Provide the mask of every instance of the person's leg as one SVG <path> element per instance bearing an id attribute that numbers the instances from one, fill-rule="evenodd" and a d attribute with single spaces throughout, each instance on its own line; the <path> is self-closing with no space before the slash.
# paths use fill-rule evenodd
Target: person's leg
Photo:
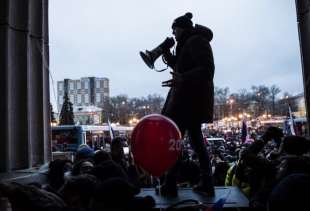
<path id="1" fill-rule="evenodd" d="M 214 189 L 212 173 L 212 168 L 210 160 L 209 154 L 205 145 L 201 129 L 201 124 L 199 123 L 193 123 L 188 126 L 188 132 L 190 140 L 191 145 L 198 157 L 200 165 L 201 176 L 201 180 L 200 184 L 193 189 L 195 190 L 205 192 L 211 196 L 214 195 Z"/>
<path id="2" fill-rule="evenodd" d="M 164 195 L 169 195 L 176 196 L 177 194 L 177 177 L 179 172 L 180 160 L 177 160 L 177 161 L 167 172 L 165 176 L 164 182 L 162 186 L 161 187 L 161 194 Z M 174 121 L 177 124 L 183 138 L 185 132 L 185 128 L 181 122 Z"/>

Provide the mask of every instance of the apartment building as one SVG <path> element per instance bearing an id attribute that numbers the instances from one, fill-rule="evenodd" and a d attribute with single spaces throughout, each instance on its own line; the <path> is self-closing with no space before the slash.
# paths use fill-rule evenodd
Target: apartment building
<path id="1" fill-rule="evenodd" d="M 71 103 L 75 106 L 95 106 L 103 108 L 105 104 L 109 98 L 109 79 L 107 78 L 88 77 L 84 77 L 76 80 L 74 79 L 66 79 L 57 82 L 57 100 L 58 110 L 61 110 L 64 94 L 67 92 Z"/>

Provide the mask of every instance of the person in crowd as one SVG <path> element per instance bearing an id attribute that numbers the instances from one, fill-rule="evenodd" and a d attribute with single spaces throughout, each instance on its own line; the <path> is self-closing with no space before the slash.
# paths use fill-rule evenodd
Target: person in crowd
<path id="1" fill-rule="evenodd" d="M 140 190 L 127 181 L 119 177 L 112 177 L 114 178 L 109 178 L 105 180 L 97 187 L 95 192 L 94 197 L 93 207 L 94 211 L 108 210 L 127 210 L 128 207 L 130 203 L 134 198 L 135 195 L 139 193 Z"/>
<path id="2" fill-rule="evenodd" d="M 108 179 L 116 177 L 121 178 L 127 181 L 128 181 L 128 176 L 122 167 L 113 161 L 112 160 L 108 160 L 106 161 L 101 163 L 101 164 L 94 167 L 91 172 L 92 175 L 96 176 L 97 179 L 101 182 L 103 182 Z"/>
<path id="3" fill-rule="evenodd" d="M 125 171 L 127 171 L 127 167 L 128 167 L 125 156 L 123 146 L 124 148 L 124 142 L 123 138 L 119 137 L 117 137 L 113 139 L 111 145 L 111 154 L 112 160 L 124 168 Z"/>
<path id="4" fill-rule="evenodd" d="M 48 175 L 47 175 L 49 187 L 50 189 L 51 187 L 52 191 L 57 192 L 62 185 L 64 184 L 65 180 L 65 176 L 66 172 L 70 172 L 72 169 L 72 162 L 69 160 L 65 160 L 57 159 L 55 160 L 50 162 L 49 165 Z"/>
<path id="5" fill-rule="evenodd" d="M 78 162 L 73 165 L 72 171 L 72 175 L 74 176 L 90 173 L 94 167 L 92 160 L 79 160 Z"/>
<path id="6" fill-rule="evenodd" d="M 282 179 L 279 184 L 274 187 L 269 197 L 267 205 L 269 211 L 290 211 L 295 210 L 302 211 L 306 211 L 310 210 L 309 198 L 310 194 L 310 174 L 292 174 Z"/>
<path id="7" fill-rule="evenodd" d="M 103 162 L 107 161 L 108 160 L 112 160 L 112 158 L 110 154 L 110 153 L 107 152 L 103 150 L 97 150 L 96 152 L 95 150 L 94 161 L 94 165 L 99 165 Z"/>
<path id="8" fill-rule="evenodd" d="M 304 156 L 309 152 L 310 148 L 309 146 L 310 141 L 304 138 L 305 137 L 295 136 L 288 136 L 286 137 L 285 137 L 281 145 L 281 153 L 279 153 L 279 164 L 277 167 L 277 180 L 279 181 L 285 177 L 291 174 L 301 173 L 310 174 L 310 160 L 309 156 Z"/>
<path id="9" fill-rule="evenodd" d="M 197 162 L 193 160 L 188 149 L 184 148 L 181 155 L 179 163 L 179 170 L 177 176 L 177 181 L 179 186 L 184 187 L 191 187 L 198 183 L 200 179 L 200 170 L 199 166 Z"/>
<path id="10" fill-rule="evenodd" d="M 25 185 L 17 183 L 0 183 L 0 197 L 7 197 L 11 205 L 12 211 L 37 211 L 41 210 L 48 211 L 59 211 L 65 208 L 65 204 L 63 200 L 55 194 L 52 193 L 31 185 Z"/>
<path id="11" fill-rule="evenodd" d="M 192 147 L 198 156 L 201 170 L 201 178 L 199 183 L 193 187 L 193 191 L 201 192 L 209 196 L 214 196 L 214 189 L 210 159 L 204 143 L 201 128 L 201 123 L 209 123 L 213 122 L 214 89 L 213 81 L 214 73 L 214 64 L 213 55 L 210 43 L 213 37 L 213 33 L 209 28 L 202 26 L 193 26 L 192 17 L 192 13 L 187 13 L 175 19 L 172 25 L 173 34 L 177 42 L 176 51 L 176 55 L 172 54 L 169 49 L 164 53 L 164 58 L 172 69 L 172 79 L 162 83 L 162 86 L 170 87 L 170 89 L 165 104 L 162 111 L 162 114 L 172 119 L 178 125 L 183 137 L 186 130 L 190 138 L 190 142 Z M 168 172 L 165 182 L 161 188 L 161 193 L 165 195 L 177 196 L 176 175 L 177 165 Z"/>
<path id="12" fill-rule="evenodd" d="M 225 161 L 222 161 L 215 163 L 215 166 L 213 175 L 214 181 L 214 185 L 219 186 L 224 186 L 225 184 L 225 180 L 227 172 L 230 167 L 228 163 Z"/>
<path id="13" fill-rule="evenodd" d="M 83 144 L 79 146 L 77 150 L 75 155 L 75 159 L 74 161 L 75 163 L 79 161 L 79 160 L 92 159 L 93 159 L 94 154 L 95 154 L 93 149 L 86 144 Z"/>
<path id="14" fill-rule="evenodd" d="M 60 191 L 61 194 L 68 208 L 82 208 L 86 209 L 90 208 L 92 200 L 94 196 L 96 187 L 97 187 L 98 183 L 98 181 L 95 176 L 87 174 L 82 174 L 84 175 L 73 176 L 66 181 L 66 182 Z"/>
<path id="15" fill-rule="evenodd" d="M 265 158 L 262 152 L 265 146 L 270 142 L 275 142 L 278 147 L 279 147 L 282 141 L 283 134 L 281 129 L 274 127 L 269 127 L 266 131 L 262 137 L 262 139 L 258 139 L 248 146 L 240 151 L 240 155 L 236 165 L 231 167 L 228 171 L 225 184 L 228 185 L 238 185 L 248 198 L 249 198 L 251 207 L 259 209 L 266 209 L 266 203 L 269 194 L 276 181 L 276 166 L 271 162 Z"/>

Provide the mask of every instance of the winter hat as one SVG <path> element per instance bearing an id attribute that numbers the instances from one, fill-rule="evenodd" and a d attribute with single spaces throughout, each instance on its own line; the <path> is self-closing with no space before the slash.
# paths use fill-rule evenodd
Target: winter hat
<path id="1" fill-rule="evenodd" d="M 178 27 L 182 28 L 189 29 L 193 28 L 193 22 L 191 20 L 193 16 L 192 13 L 189 12 L 187 13 L 186 14 L 175 19 L 172 25 L 172 28 Z"/>
<path id="2" fill-rule="evenodd" d="M 85 159 L 90 158 L 94 156 L 94 150 L 90 147 L 87 145 L 80 145 L 78 149 L 77 148 L 76 156 L 76 160 Z"/>

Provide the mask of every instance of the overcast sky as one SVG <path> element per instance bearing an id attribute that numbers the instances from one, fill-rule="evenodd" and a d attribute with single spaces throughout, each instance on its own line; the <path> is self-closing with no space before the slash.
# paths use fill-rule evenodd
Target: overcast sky
<path id="1" fill-rule="evenodd" d="M 170 78 L 169 71 L 158 73 L 150 69 L 144 64 L 139 55 L 139 51 L 154 48 L 168 36 L 172 36 L 171 25 L 174 19 L 189 11 L 193 13 L 193 22 L 207 26 L 213 30 L 214 37 L 211 43 L 214 52 L 215 64 L 215 85 L 219 87 L 229 87 L 232 93 L 244 88 L 250 89 L 251 85 L 278 85 L 282 91 L 287 91 L 293 94 L 301 93 L 303 89 L 295 6 L 295 1 L 291 0 L 159 0 L 112 0 L 50 0 L 49 4 L 50 42 L 50 68 L 55 84 L 56 91 L 56 82 L 65 78 L 77 79 L 90 76 L 110 78 L 110 96 L 126 94 L 130 97 L 139 97 L 156 93 L 165 97 L 169 89 L 161 87 L 161 82 Z M 55 103 L 53 90 L 51 86 L 51 102 Z M 159 68 L 164 66 L 159 58 L 157 64 Z"/>

